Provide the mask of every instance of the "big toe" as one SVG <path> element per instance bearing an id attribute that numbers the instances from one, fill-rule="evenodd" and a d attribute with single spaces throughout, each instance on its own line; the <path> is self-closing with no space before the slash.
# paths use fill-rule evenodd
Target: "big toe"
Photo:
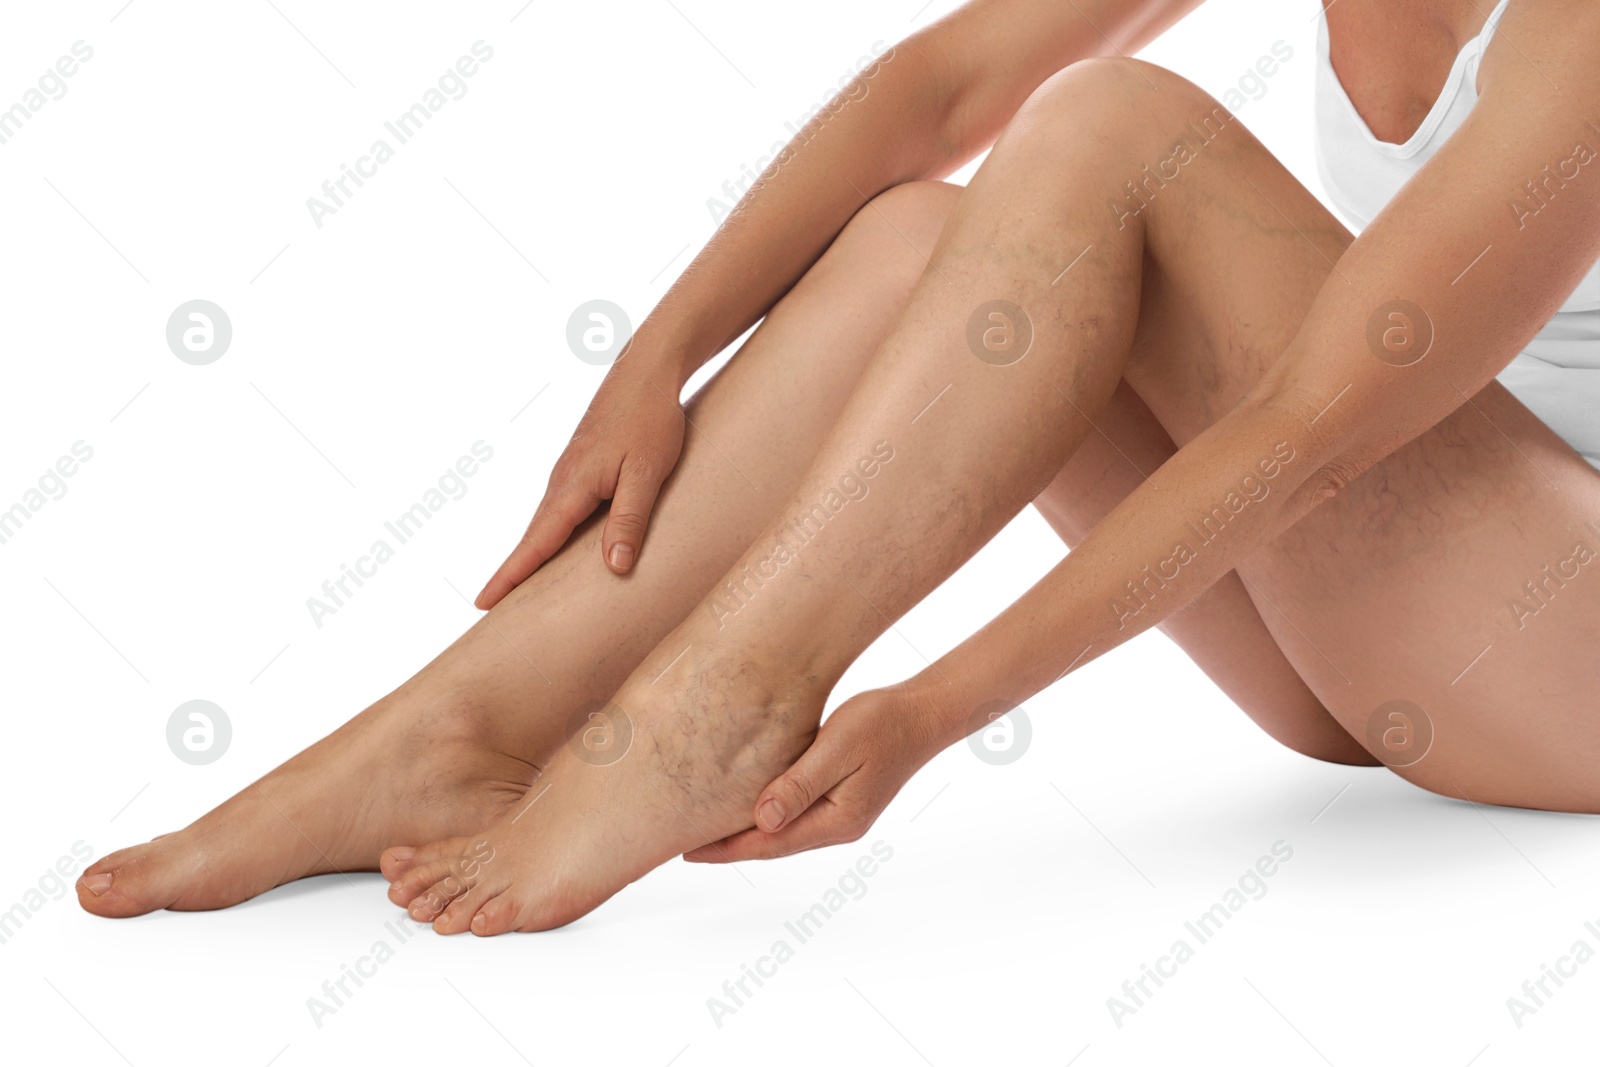
<path id="1" fill-rule="evenodd" d="M 174 870 L 174 865 L 157 844 L 153 842 L 112 853 L 87 868 L 76 884 L 79 903 L 86 911 L 105 917 L 122 918 L 136 916 L 168 907 L 177 901 L 182 874 Z"/>

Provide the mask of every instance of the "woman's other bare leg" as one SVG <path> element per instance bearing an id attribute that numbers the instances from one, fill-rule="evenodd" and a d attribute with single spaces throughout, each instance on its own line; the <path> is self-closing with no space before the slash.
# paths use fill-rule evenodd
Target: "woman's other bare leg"
<path id="1" fill-rule="evenodd" d="M 957 190 L 927 182 L 891 191 L 862 211 L 760 327 L 734 360 L 689 404 L 685 451 L 659 499 L 649 536 L 634 571 L 620 578 L 600 564 L 598 521 L 580 527 L 567 546 L 417 675 L 328 736 L 181 831 L 110 854 L 91 866 L 78 885 L 80 902 L 94 913 L 121 918 L 163 908 L 194 910 L 229 906 L 292 879 L 339 870 L 371 869 L 385 846 L 476 831 L 520 798 L 569 733 L 572 718 L 610 695 L 648 652 L 710 588 L 789 496 L 870 358 L 908 297 Z"/>
<path id="2" fill-rule="evenodd" d="M 1379 764 L 1332 716 L 1284 656 L 1238 575 L 1231 572 L 1158 627 L 1185 651 L 1226 694 L 1274 739 L 1302 754 L 1331 762 L 1374 766 Z M 1111 510 L 1178 450 L 1169 434 L 1125 379 L 1095 419 L 1095 427 L 1034 505 L 1069 546 L 1074 548 Z"/>

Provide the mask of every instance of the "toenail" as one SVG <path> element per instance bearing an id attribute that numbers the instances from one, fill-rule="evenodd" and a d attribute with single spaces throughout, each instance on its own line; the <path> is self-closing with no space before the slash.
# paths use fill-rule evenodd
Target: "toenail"
<path id="1" fill-rule="evenodd" d="M 783 821 L 784 813 L 782 806 L 776 799 L 769 799 L 760 806 L 758 813 L 758 820 L 765 830 L 773 831 L 780 827 Z"/>
<path id="2" fill-rule="evenodd" d="M 415 853 L 415 849 L 410 847 L 398 847 L 390 849 L 390 856 L 395 860 L 403 862 L 411 859 Z"/>
<path id="3" fill-rule="evenodd" d="M 486 927 L 486 921 L 483 913 L 477 913 L 472 920 L 471 925 L 474 930 L 480 932 Z"/>
<path id="4" fill-rule="evenodd" d="M 80 879 L 79 884 L 96 896 L 102 895 L 112 885 L 113 875 L 108 873 L 102 873 L 93 875 L 87 875 Z"/>

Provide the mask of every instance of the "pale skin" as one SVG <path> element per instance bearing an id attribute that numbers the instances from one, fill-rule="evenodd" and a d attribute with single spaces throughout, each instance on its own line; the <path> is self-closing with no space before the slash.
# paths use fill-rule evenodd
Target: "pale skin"
<path id="1" fill-rule="evenodd" d="M 524 539 L 478 598 L 487 616 L 405 686 L 182 832 L 101 859 L 78 885 L 83 906 L 103 916 L 226 906 L 299 876 L 380 865 L 394 902 L 443 933 L 547 929 L 574 920 L 662 861 L 767 857 L 859 837 L 917 767 L 971 730 L 991 701 L 1019 702 L 1145 629 L 1159 625 L 1272 737 L 1313 758 L 1375 765 L 1367 726 L 1379 707 L 1400 698 L 1426 710 L 1433 738 L 1425 757 L 1395 772 L 1447 797 L 1558 810 L 1600 812 L 1600 721 L 1590 711 L 1600 672 L 1600 583 L 1584 568 L 1529 618 L 1506 603 L 1581 545 L 1600 546 L 1600 477 L 1494 380 L 1600 255 L 1600 183 L 1575 182 L 1521 230 L 1506 199 L 1600 123 L 1600 10 L 1582 0 L 1513 0 L 1479 71 L 1480 100 L 1465 125 L 1357 240 L 1211 98 L 1170 72 L 1123 58 L 1182 16 L 1193 2 L 980 0 L 895 47 L 848 106 L 817 121 L 806 144 L 751 193 L 650 317 L 595 399 Z M 818 729 L 824 701 L 851 661 L 1031 501 L 1073 548 L 1035 587 L 971 638 L 901 685 L 852 697 Z M 1328 10 L 1334 67 L 1374 134 L 1401 142 L 1427 112 L 1459 47 L 1480 29 L 1489 7 L 1470 0 L 1341 0 Z M 1376 356 L 1367 339 L 1373 311 L 1399 297 L 1425 310 L 1436 336 L 1426 358 L 1403 368 Z M 966 334 L 972 311 L 994 299 L 1022 307 L 1034 333 L 1026 356 L 1003 367 L 976 357 Z M 1209 118 L 1203 147 L 1141 207 L 1121 189 Z M 764 324 L 684 413 L 673 400 L 693 370 L 764 314 Z M 605 760 L 569 735 L 599 703 L 632 743 Z M 1247 485 L 1267 486 L 1174 563 L 1192 523 Z M 798 541 L 790 530 L 848 478 L 863 487 Z M 993 143 L 967 189 L 936 182 Z"/>

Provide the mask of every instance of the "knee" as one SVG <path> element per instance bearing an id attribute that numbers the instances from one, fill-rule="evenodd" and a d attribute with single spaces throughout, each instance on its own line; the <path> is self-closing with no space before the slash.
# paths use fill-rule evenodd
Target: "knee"
<path id="1" fill-rule="evenodd" d="M 1129 138 L 1146 139 L 1153 136 L 1163 144 L 1208 128 L 1219 130 L 1230 123 L 1233 117 L 1212 97 L 1186 78 L 1155 64 L 1124 57 L 1097 57 L 1070 64 L 1039 85 L 1020 109 L 1012 125 L 1024 136 L 1036 135 L 1061 144 L 1125 145 Z M 1062 137 L 1069 130 L 1073 137 Z"/>
<path id="2" fill-rule="evenodd" d="M 921 254 L 920 265 L 931 252 L 961 191 L 961 187 L 943 181 L 919 180 L 893 186 L 872 198 L 858 210 L 841 235 L 841 239 L 849 242 L 889 246 L 897 250 L 915 251 Z"/>

